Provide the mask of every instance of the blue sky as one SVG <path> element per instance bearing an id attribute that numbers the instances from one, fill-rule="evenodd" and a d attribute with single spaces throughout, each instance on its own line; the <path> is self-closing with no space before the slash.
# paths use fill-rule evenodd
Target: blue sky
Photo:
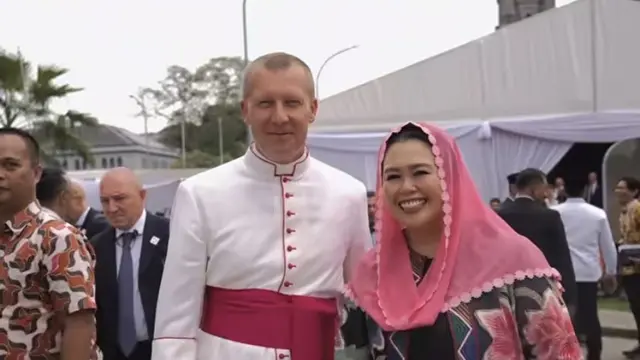
<path id="1" fill-rule="evenodd" d="M 152 86 L 162 79 L 168 66 L 174 64 L 193 68 L 210 58 L 220 56 L 242 56 L 242 0 L 129 1 L 119 0 L 97 0 L 89 1 L 67 0 L 0 0 L 0 47 L 10 51 L 20 49 L 25 57 L 36 63 L 61 65 L 72 71 L 62 80 L 87 89 L 55 104 L 61 110 L 71 108 L 92 113 L 104 123 L 123 127 L 136 132 L 143 132 L 142 120 L 134 117 L 137 107 L 129 97 L 141 87 Z M 326 97 L 437 54 L 492 32 L 497 24 L 497 0 L 457 0 L 435 1 L 397 0 L 248 0 L 249 56 L 254 57 L 271 51 L 287 51 L 300 56 L 316 71 L 327 57 L 338 50 L 354 45 L 360 46 L 335 58 L 325 69 L 320 80 L 320 97 Z M 149 130 L 156 131 L 166 125 L 162 119 L 152 119 Z M 558 0 L 558 6 L 573 2 Z"/>

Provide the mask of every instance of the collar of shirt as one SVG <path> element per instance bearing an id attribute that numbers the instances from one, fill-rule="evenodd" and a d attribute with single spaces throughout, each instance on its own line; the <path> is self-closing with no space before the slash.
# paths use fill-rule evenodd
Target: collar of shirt
<path id="1" fill-rule="evenodd" d="M 143 211 L 140 217 L 134 225 L 134 226 L 129 229 L 124 230 L 120 229 L 116 229 L 116 239 L 119 239 L 120 237 L 123 233 L 137 231 L 139 236 L 142 236 L 144 230 L 144 226 L 146 221 L 146 210 L 143 210 Z"/>
<path id="2" fill-rule="evenodd" d="M 46 207 L 42 206 L 42 210 L 45 211 L 51 215 L 57 218 L 57 219 L 61 219 L 61 217 L 54 211 Z"/>
<path id="3" fill-rule="evenodd" d="M 566 203 L 586 203 L 586 201 L 582 198 L 574 197 L 576 198 L 571 197 L 573 198 L 567 198 L 565 202 Z"/>
<path id="4" fill-rule="evenodd" d="M 89 207 L 87 207 L 77 221 L 76 224 L 77 227 L 82 227 L 86 219 L 91 208 Z"/>
<path id="5" fill-rule="evenodd" d="M 531 196 L 523 194 L 516 194 L 516 197 L 515 195 L 514 200 L 517 199 L 521 198 L 530 199 L 528 200 L 534 201 L 534 200 Z"/>

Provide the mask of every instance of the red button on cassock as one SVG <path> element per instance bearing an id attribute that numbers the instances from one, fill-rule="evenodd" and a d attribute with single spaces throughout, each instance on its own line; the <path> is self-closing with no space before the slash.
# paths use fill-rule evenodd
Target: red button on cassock
<path id="1" fill-rule="evenodd" d="M 295 229 L 289 228 L 286 229 L 287 234 L 290 234 L 295 232 Z"/>
<path id="2" fill-rule="evenodd" d="M 285 177 L 283 177 L 282 180 L 284 183 L 288 182 L 291 180 L 289 178 Z"/>
<path id="3" fill-rule="evenodd" d="M 292 269 L 296 267 L 296 265 L 289 263 L 288 266 L 289 269 Z"/>
<path id="4" fill-rule="evenodd" d="M 294 251 L 292 250 L 296 250 L 296 247 L 294 247 L 290 245 L 288 246 L 287 246 L 286 250 L 289 252 Z"/>
<path id="5" fill-rule="evenodd" d="M 296 214 L 294 213 L 296 212 L 288 211 L 287 211 L 286 214 L 289 218 L 290 217 Z"/>
<path id="6" fill-rule="evenodd" d="M 293 197 L 293 194 L 289 193 L 286 193 L 284 194 L 285 198 L 289 198 Z"/>
<path id="7" fill-rule="evenodd" d="M 289 287 L 293 285 L 294 284 L 288 281 L 285 281 L 283 285 L 286 287 Z"/>

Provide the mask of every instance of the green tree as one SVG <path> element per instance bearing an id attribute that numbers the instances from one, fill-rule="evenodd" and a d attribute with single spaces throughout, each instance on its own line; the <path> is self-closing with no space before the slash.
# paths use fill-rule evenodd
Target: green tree
<path id="1" fill-rule="evenodd" d="M 95 126 L 99 122 L 88 114 L 72 110 L 62 113 L 56 113 L 50 109 L 51 102 L 83 90 L 66 84 L 59 85 L 56 81 L 59 77 L 67 73 L 66 69 L 55 66 L 38 66 L 35 72 L 35 78 L 31 73 L 31 65 L 18 55 L 5 52 L 0 50 L 0 127 L 6 127 L 23 128 L 29 130 L 39 139 L 46 154 L 77 154 L 89 163 L 93 163 L 93 158 L 85 142 L 74 134 L 73 128 L 80 126 Z"/>
<path id="2" fill-rule="evenodd" d="M 222 144 L 223 159 L 232 159 L 246 152 L 246 127 L 243 122 L 240 108 L 241 88 L 241 77 L 244 64 L 241 58 L 231 57 L 220 57 L 211 59 L 193 71 L 180 66 L 172 66 L 168 68 L 166 76 L 156 88 L 146 88 L 141 91 L 141 96 L 151 96 L 155 115 L 166 119 L 169 123 L 159 134 L 160 141 L 171 147 L 181 148 L 183 133 L 188 166 L 207 163 L 212 167 L 220 162 L 220 149 Z M 213 156 L 204 160 L 203 153 Z"/>

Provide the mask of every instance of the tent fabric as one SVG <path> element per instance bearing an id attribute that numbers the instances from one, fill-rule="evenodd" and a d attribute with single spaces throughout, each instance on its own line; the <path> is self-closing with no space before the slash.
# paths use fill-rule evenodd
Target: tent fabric
<path id="1" fill-rule="evenodd" d="M 581 0 L 500 29 L 492 34 L 457 48 L 321 101 L 319 115 L 313 129 L 317 132 L 357 132 L 384 131 L 407 121 L 481 121 L 504 118 L 547 116 L 551 114 L 584 114 L 615 111 L 637 112 L 640 107 L 640 72 L 636 71 L 640 58 L 640 47 L 634 36 L 640 32 L 640 2 L 627 0 Z"/>
<path id="2" fill-rule="evenodd" d="M 636 113 L 614 113 L 582 114 L 567 116 L 552 116 L 541 119 L 521 119 L 487 121 L 446 129 L 450 134 L 455 137 L 465 160 L 480 192 L 486 199 L 505 196 L 507 190 L 506 175 L 521 170 L 526 167 L 534 167 L 546 171 L 551 170 L 569 150 L 574 143 L 618 142 L 627 139 L 640 138 L 640 112 Z M 375 188 L 376 161 L 377 151 L 386 133 L 382 132 L 368 133 L 330 134 L 309 134 L 309 147 L 314 157 L 351 174 L 365 183 L 370 190 Z"/>

